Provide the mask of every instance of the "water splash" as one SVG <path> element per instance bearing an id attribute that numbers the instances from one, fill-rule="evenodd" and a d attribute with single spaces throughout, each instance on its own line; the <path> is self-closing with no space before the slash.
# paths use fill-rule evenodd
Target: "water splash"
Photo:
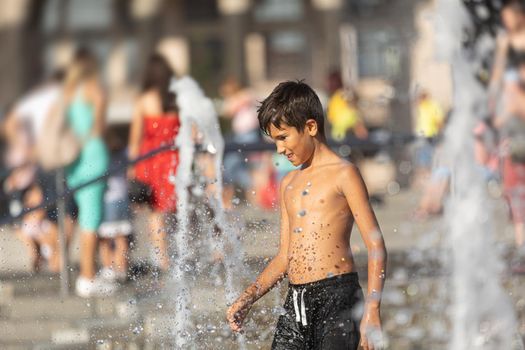
<path id="1" fill-rule="evenodd" d="M 454 83 L 454 110 L 445 133 L 445 152 L 452 167 L 452 195 L 446 206 L 446 217 L 449 227 L 449 237 L 453 270 L 452 285 L 452 315 L 453 333 L 450 348 L 456 350 L 484 349 L 488 350 L 505 349 L 513 349 L 514 341 L 517 330 L 515 313 L 507 294 L 498 281 L 503 265 L 494 248 L 494 223 L 490 220 L 483 222 L 482 217 L 491 212 L 490 204 L 483 178 L 474 162 L 472 132 L 476 118 L 480 114 L 479 106 L 485 106 L 487 100 L 484 92 L 475 80 L 466 52 L 461 47 L 461 39 L 466 28 L 470 25 L 468 17 L 461 2 L 456 0 L 437 0 L 437 45 L 441 55 L 451 64 Z"/>
<path id="2" fill-rule="evenodd" d="M 185 273 L 185 265 L 193 258 L 192 253 L 188 246 L 188 242 L 191 236 L 189 194 L 186 189 L 190 187 L 193 175 L 192 168 L 195 156 L 195 130 L 199 142 L 204 150 L 213 157 L 213 178 L 205 180 L 213 190 L 209 193 L 208 204 L 213 211 L 214 228 L 219 234 L 214 236 L 212 249 L 217 250 L 222 257 L 226 276 L 226 303 L 231 303 L 238 292 L 239 283 L 235 283 L 234 278 L 241 278 L 243 274 L 242 249 L 237 239 L 235 227 L 226 220 L 222 203 L 222 174 L 221 170 L 224 141 L 222 137 L 218 120 L 212 101 L 206 97 L 196 82 L 187 76 L 173 81 L 170 88 L 176 93 L 181 125 L 176 141 L 179 152 L 179 163 L 175 179 L 177 190 L 177 227 L 175 235 L 175 248 L 177 260 L 174 265 L 173 278 L 173 287 L 175 296 L 176 310 L 173 333 L 177 347 L 182 347 L 192 342 L 193 326 L 191 322 L 189 308 L 190 298 L 188 278 Z M 240 350 L 245 348 L 243 336 L 239 336 L 238 341 Z"/>

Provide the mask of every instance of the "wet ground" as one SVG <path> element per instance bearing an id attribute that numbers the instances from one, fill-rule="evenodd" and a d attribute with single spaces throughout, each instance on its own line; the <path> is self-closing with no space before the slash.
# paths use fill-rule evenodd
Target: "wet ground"
<path id="1" fill-rule="evenodd" d="M 117 294 L 109 298 L 82 299 L 73 295 L 63 298 L 59 296 L 59 277 L 48 274 L 31 275 L 27 271 L 27 261 L 23 248 L 9 228 L 4 228 L 0 241 L 0 349 L 174 349 L 169 336 L 174 319 L 172 287 L 168 278 L 151 273 L 143 216 L 139 214 L 136 224 L 137 231 L 132 256 L 135 275 Z M 382 303 L 382 318 L 390 349 L 445 349 L 450 336 L 449 311 L 450 272 L 442 261 L 446 261 L 446 227 L 439 218 L 419 223 L 411 219 L 410 213 L 417 203 L 417 195 L 409 191 L 404 191 L 386 198 L 384 204 L 375 206 L 389 252 L 388 274 Z M 192 297 L 189 307 L 194 325 L 192 329 L 193 349 L 238 349 L 237 339 L 229 331 L 224 319 L 225 303 L 223 268 L 214 264 L 208 256 L 202 256 L 192 265 L 188 275 L 195 276 L 188 283 Z M 240 207 L 232 215 L 241 221 L 240 239 L 246 253 L 244 270 L 248 277 L 243 280 L 243 288 L 249 283 L 277 250 L 277 239 L 278 213 Z M 286 290 L 286 281 L 267 295 L 254 307 L 247 320 L 245 336 L 246 349 L 268 349 L 273 335 L 273 330 Z M 525 333 L 525 276 L 513 274 L 506 271 L 501 278 L 512 299 L 518 313 L 521 335 Z M 495 246 L 505 259 L 507 267 L 512 257 L 512 230 L 508 224 L 504 206 L 500 200 L 496 200 L 499 232 Z M 366 288 L 366 252 L 357 231 L 353 234 L 352 243 L 360 274 L 362 287 Z M 79 246 L 75 243 L 71 248 L 74 276 Z"/>

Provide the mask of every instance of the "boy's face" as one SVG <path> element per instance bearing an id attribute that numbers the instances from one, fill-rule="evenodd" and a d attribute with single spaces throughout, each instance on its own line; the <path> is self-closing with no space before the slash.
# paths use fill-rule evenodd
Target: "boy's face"
<path id="1" fill-rule="evenodd" d="M 316 122 L 310 119 L 305 126 L 304 130 L 301 132 L 296 128 L 283 123 L 277 129 L 274 125 L 270 125 L 269 132 L 276 145 L 278 153 L 285 155 L 290 162 L 295 166 L 303 164 L 309 160 L 313 153 L 315 145 L 314 141 L 317 134 L 317 126 Z"/>

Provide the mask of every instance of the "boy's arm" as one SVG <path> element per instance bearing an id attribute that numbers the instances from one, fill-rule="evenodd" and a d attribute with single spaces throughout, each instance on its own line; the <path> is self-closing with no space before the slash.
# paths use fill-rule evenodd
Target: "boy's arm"
<path id="1" fill-rule="evenodd" d="M 280 226 L 280 246 L 277 254 L 258 277 L 255 282 L 246 289 L 228 310 L 227 317 L 231 327 L 235 331 L 241 330 L 242 323 L 251 306 L 260 298 L 266 294 L 274 285 L 284 278 L 287 272 L 288 264 L 289 223 L 288 216 L 284 202 L 284 192 L 289 182 L 290 173 L 281 181 L 280 192 L 281 221 Z"/>
<path id="2" fill-rule="evenodd" d="M 371 342 L 371 339 L 367 339 L 368 333 L 374 330 L 380 330 L 380 315 L 379 311 L 386 270 L 386 261 L 387 255 L 383 238 L 377 220 L 369 202 L 368 194 L 363 180 L 357 168 L 353 165 L 348 165 L 342 173 L 344 177 L 340 179 L 341 189 L 346 198 L 362 237 L 368 251 L 368 278 L 366 300 L 361 327 L 362 337 L 364 342 Z"/>

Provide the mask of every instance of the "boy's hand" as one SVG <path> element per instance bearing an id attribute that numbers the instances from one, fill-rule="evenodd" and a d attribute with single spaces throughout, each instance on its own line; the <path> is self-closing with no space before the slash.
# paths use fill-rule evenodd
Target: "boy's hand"
<path id="1" fill-rule="evenodd" d="M 360 325 L 360 329 L 361 339 L 360 344 L 363 350 L 376 350 L 383 349 L 383 339 L 381 327 L 381 324 L 378 307 L 373 307 L 366 305 L 365 308 L 363 317 Z"/>
<path id="2" fill-rule="evenodd" d="M 231 328 L 235 332 L 239 332 L 242 330 L 242 326 L 243 322 L 251 307 L 251 304 L 238 300 L 227 310 L 227 320 Z"/>

